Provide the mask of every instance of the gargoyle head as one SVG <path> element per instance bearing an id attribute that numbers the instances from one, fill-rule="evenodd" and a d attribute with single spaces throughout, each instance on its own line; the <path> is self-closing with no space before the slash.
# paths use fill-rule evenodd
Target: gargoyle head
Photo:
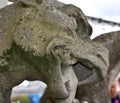
<path id="1" fill-rule="evenodd" d="M 52 98 L 60 100 L 63 99 L 68 98 L 70 99 L 66 99 L 66 103 L 71 103 L 75 96 L 75 92 L 77 87 L 77 81 L 74 73 L 73 68 L 78 63 L 83 65 L 88 69 L 93 71 L 92 76 L 90 76 L 84 81 L 79 82 L 79 84 L 84 84 L 88 82 L 93 81 L 94 77 L 98 79 L 104 78 L 107 72 L 107 69 L 109 65 L 108 54 L 108 53 L 107 49 L 100 45 L 92 42 L 89 38 L 89 34 L 90 35 L 92 30 L 85 17 L 81 10 L 76 7 L 66 5 L 55 0 L 19 0 L 19 2 L 14 4 L 14 5 L 10 11 L 12 11 L 11 18 L 13 23 L 13 17 L 15 23 L 10 24 L 13 25 L 12 29 L 13 28 L 11 33 L 13 34 L 13 40 L 15 44 L 20 46 L 21 48 L 27 52 L 32 51 L 33 51 L 34 59 L 30 59 L 30 55 L 27 57 L 35 64 L 43 78 L 43 79 L 47 84 L 49 93 Z M 74 12 L 69 12 L 69 8 L 70 6 L 70 10 L 74 9 Z M 65 11 L 65 10 L 66 6 L 67 6 L 67 11 Z M 85 69 L 83 68 L 79 68 L 80 70 Z M 69 75 L 68 77 L 68 73 L 70 73 Z M 72 77 L 74 78 L 72 81 Z M 83 35 L 85 34 L 86 36 Z"/>

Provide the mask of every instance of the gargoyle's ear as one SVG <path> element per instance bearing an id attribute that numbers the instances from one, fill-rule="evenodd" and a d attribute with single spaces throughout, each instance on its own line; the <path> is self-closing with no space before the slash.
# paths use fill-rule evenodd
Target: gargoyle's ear
<path id="1" fill-rule="evenodd" d="M 19 0 L 21 3 L 27 6 L 36 6 L 42 3 L 42 0 Z"/>

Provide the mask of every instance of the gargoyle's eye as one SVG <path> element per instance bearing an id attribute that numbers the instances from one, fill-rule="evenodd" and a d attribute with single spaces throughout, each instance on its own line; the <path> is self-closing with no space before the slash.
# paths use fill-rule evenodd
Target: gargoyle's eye
<path id="1" fill-rule="evenodd" d="M 79 82 L 84 80 L 90 76 L 91 76 L 93 72 L 94 71 L 90 69 L 83 65 L 79 62 L 75 64 L 74 63 L 73 68 L 75 73 L 77 77 Z"/>

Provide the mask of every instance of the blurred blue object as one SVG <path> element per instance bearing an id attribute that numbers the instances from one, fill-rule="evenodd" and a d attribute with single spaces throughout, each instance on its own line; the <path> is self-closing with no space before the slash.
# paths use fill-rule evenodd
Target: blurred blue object
<path id="1" fill-rule="evenodd" d="M 41 97 L 42 99 L 42 94 L 38 94 L 34 93 L 36 94 L 31 94 L 29 95 L 31 103 L 40 103 Z"/>

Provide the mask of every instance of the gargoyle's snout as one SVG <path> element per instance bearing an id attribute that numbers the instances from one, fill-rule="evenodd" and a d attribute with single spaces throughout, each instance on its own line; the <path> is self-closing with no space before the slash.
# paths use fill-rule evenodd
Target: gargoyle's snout
<path id="1" fill-rule="evenodd" d="M 50 85 L 48 85 L 50 93 L 52 93 L 51 96 L 56 99 L 64 99 L 69 97 L 69 92 L 71 88 L 69 88 L 69 82 L 67 83 L 68 85 L 66 86 L 66 82 L 69 81 L 71 81 L 71 79 L 69 79 L 65 80 L 63 73 L 64 70 L 69 70 L 67 69 L 63 69 L 63 67 L 67 68 L 68 67 L 74 68 L 75 70 L 76 64 L 80 64 L 84 66 L 83 68 L 78 66 L 78 68 L 79 72 L 77 71 L 74 72 L 79 74 L 76 74 L 78 79 L 79 85 L 84 84 L 95 81 L 98 81 L 104 78 L 106 75 L 109 63 L 108 54 L 108 53 L 107 49 L 100 45 L 92 42 L 86 41 L 84 41 L 80 39 L 67 36 L 67 37 L 60 39 L 62 38 L 56 38 L 51 41 L 48 46 L 46 50 L 46 54 L 50 54 L 52 53 L 54 58 L 59 61 L 59 64 L 54 67 L 52 67 L 51 78 L 52 76 L 51 80 L 48 81 L 51 83 L 47 83 Z M 88 73 L 82 71 L 86 70 Z M 65 73 L 66 75 L 69 73 Z M 50 61 L 51 63 L 51 60 Z M 86 78 L 83 78 L 84 77 Z"/>
<path id="2" fill-rule="evenodd" d="M 82 54 L 83 53 L 79 53 L 79 56 L 76 57 L 80 57 L 76 60 L 78 61 L 77 63 L 73 65 L 74 70 L 77 76 L 79 81 L 79 85 L 85 84 L 87 83 L 99 81 L 105 78 L 105 76 L 106 76 L 109 65 L 108 50 L 107 49 L 103 47 L 98 45 L 97 47 L 95 46 L 92 47 L 92 49 L 88 48 L 86 49 L 89 49 Z"/>

